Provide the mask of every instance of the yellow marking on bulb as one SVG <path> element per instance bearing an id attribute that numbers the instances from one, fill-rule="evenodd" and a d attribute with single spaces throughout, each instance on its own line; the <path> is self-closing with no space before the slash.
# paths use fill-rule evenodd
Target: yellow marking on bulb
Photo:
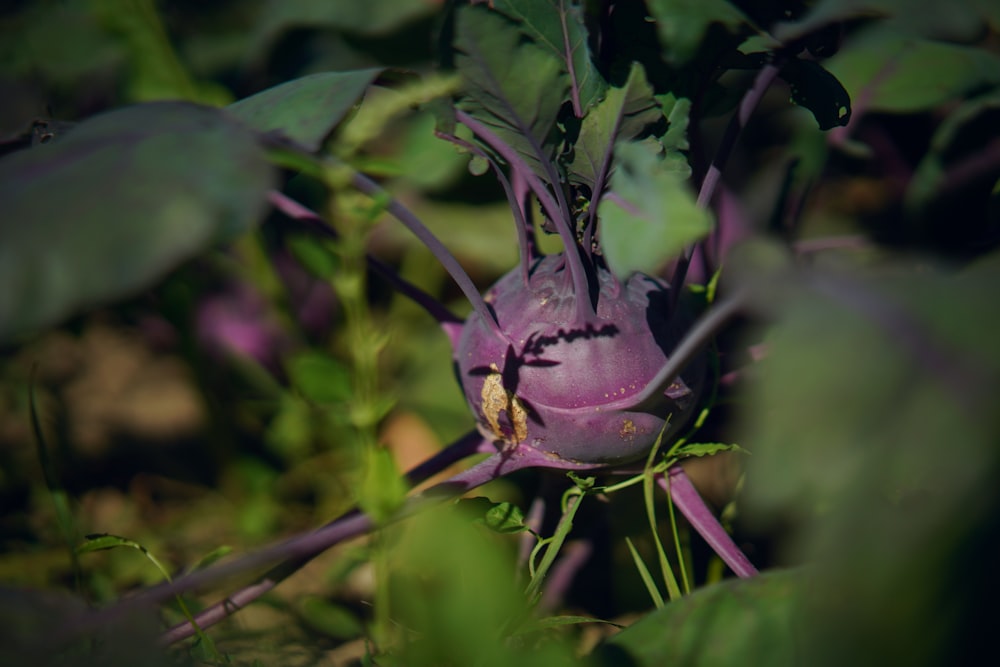
<path id="1" fill-rule="evenodd" d="M 482 413 L 495 437 L 511 444 L 517 444 L 527 439 L 527 412 L 519 398 L 503 386 L 502 375 L 495 363 L 490 363 L 491 372 L 485 378 L 481 392 L 481 407 Z M 513 439 L 506 436 L 500 422 L 500 412 L 506 412 L 513 427 Z"/>

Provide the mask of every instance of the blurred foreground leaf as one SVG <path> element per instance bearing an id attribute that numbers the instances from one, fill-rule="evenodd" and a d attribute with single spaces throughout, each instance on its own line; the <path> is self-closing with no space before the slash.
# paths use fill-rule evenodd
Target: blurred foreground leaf
<path id="1" fill-rule="evenodd" d="M 327 72 L 314 74 L 283 83 L 236 102 L 226 110 L 256 130 L 263 132 L 277 132 L 312 151 L 318 150 L 323 140 L 358 102 L 369 85 L 380 72 L 381 67 L 347 72 Z"/>
<path id="2" fill-rule="evenodd" d="M 826 62 L 825 66 L 843 85 L 855 101 L 866 110 L 879 112 L 908 113 L 926 110 L 975 90 L 1000 83 L 1000 56 L 984 49 L 911 37 L 896 32 L 883 25 L 876 25 L 864 31 Z"/>
<path id="3" fill-rule="evenodd" d="M 170 102 L 139 105 L 101 114 L 78 125 L 62 140 L 9 155 L 0 160 L 0 341 L 53 323 L 83 308 L 128 295 L 153 283 L 176 265 L 248 229 L 261 217 L 273 174 L 254 135 L 216 110 L 191 104 Z"/>
<path id="4" fill-rule="evenodd" d="M 599 665 L 639 667 L 696 665 L 700 666 L 727 665 L 783 666 L 796 664 L 796 638 L 793 631 L 800 571 L 774 571 L 746 580 L 731 580 L 701 589 L 686 597 L 669 603 L 646 616 L 614 637 L 594 654 Z"/>
<path id="5" fill-rule="evenodd" d="M 1000 311 L 996 308 L 995 287 L 1000 279 L 1000 256 L 993 255 L 957 275 L 925 266 L 882 267 L 878 272 L 810 270 L 778 278 L 792 293 L 768 343 L 769 355 L 756 369 L 762 381 L 749 395 L 747 430 L 739 440 L 751 448 L 747 481 L 747 513 L 758 521 L 790 521 L 799 528 L 785 543 L 786 558 L 808 560 L 818 568 L 811 594 L 814 604 L 802 665 L 964 664 L 989 647 L 998 578 L 994 558 L 1000 544 L 995 517 L 1000 505 L 995 478 L 1000 470 L 1000 422 L 994 407 L 1000 399 Z"/>
<path id="6" fill-rule="evenodd" d="M 578 664 L 568 647 L 557 641 L 547 641 L 536 646 L 506 641 L 504 634 L 514 628 L 510 623 L 524 614 L 526 601 L 518 587 L 510 584 L 514 566 L 513 551 L 500 541 L 501 537 L 474 523 L 475 513 L 462 512 L 463 507 L 449 506 L 424 512 L 400 526 L 400 540 L 392 548 L 392 580 L 394 620 L 407 632 L 408 640 L 401 652 L 399 664 L 415 666 L 463 665 L 541 667 Z"/>

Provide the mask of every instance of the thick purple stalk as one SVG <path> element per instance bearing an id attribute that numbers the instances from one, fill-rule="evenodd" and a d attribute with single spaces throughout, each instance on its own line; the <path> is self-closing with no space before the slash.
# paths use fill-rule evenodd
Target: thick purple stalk
<path id="1" fill-rule="evenodd" d="M 495 160 L 483 150 L 473 144 L 453 135 L 438 133 L 440 137 L 459 146 L 482 159 L 486 160 L 503 188 L 516 222 L 516 231 L 519 247 L 519 259 L 525 288 L 529 287 L 529 269 L 533 252 L 527 223 L 515 190 L 510 181 Z M 454 349 L 456 341 L 452 340 Z"/>
<path id="2" fill-rule="evenodd" d="M 579 323 L 593 321 L 596 311 L 590 299 L 590 291 L 587 267 L 581 256 L 569 215 L 569 209 L 554 173 L 550 176 L 558 202 L 554 200 L 549 192 L 518 154 L 487 127 L 464 112 L 457 111 L 457 118 L 482 140 L 499 154 L 516 170 L 523 174 L 548 215 L 555 225 L 564 246 L 564 251 L 576 297 L 577 317 Z M 549 171 L 553 168 L 540 156 Z"/>
<path id="3" fill-rule="evenodd" d="M 670 496 L 673 503 L 693 527 L 736 575 L 742 578 L 749 578 L 757 575 L 758 571 L 722 526 L 714 514 L 707 506 L 680 465 L 674 465 L 668 471 L 667 475 L 658 475 L 657 480 L 660 485 Z"/>

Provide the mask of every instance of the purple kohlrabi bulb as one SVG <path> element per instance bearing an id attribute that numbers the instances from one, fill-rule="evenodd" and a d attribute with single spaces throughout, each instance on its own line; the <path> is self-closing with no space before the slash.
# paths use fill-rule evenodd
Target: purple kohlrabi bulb
<path id="1" fill-rule="evenodd" d="M 481 432 L 500 446 L 527 445 L 565 460 L 593 463 L 621 463 L 645 457 L 668 421 L 665 438 L 676 432 L 695 408 L 704 373 L 704 362 L 699 359 L 680 378 L 642 401 L 639 395 L 662 366 L 689 323 L 684 317 L 671 316 L 669 287 L 663 281 L 637 273 L 622 284 L 605 268 L 597 268 L 598 297 L 595 318 L 579 322 L 572 285 L 563 255 L 551 255 L 538 260 L 532 269 L 529 289 L 524 286 L 521 271 L 514 270 L 499 280 L 485 295 L 507 340 L 475 312 L 464 325 L 455 356 L 460 380 Z"/>

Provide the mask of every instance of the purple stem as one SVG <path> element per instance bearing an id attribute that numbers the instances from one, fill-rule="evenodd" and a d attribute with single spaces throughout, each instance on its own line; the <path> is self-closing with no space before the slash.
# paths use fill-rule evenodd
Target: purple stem
<path id="1" fill-rule="evenodd" d="M 556 178 L 550 174 L 558 203 L 553 199 L 551 194 L 518 154 L 483 124 L 461 110 L 456 112 L 457 119 L 467 126 L 472 132 L 493 149 L 510 164 L 511 168 L 523 174 L 548 215 L 555 225 L 564 246 L 564 256 L 566 256 L 575 294 L 584 296 L 575 300 L 577 305 L 577 316 L 580 322 L 591 321 L 595 315 L 594 305 L 591 301 L 587 267 L 584 265 L 568 215 L 569 209 Z M 551 166 L 547 162 L 543 162 L 551 172 Z M 540 159 L 544 160 L 544 155 L 540 155 Z"/>
<path id="2" fill-rule="evenodd" d="M 422 243 L 427 246 L 448 272 L 469 301 L 475 312 L 480 315 L 497 336 L 506 341 L 510 342 L 504 333 L 473 282 L 455 257 L 412 212 L 391 196 L 378 184 L 359 172 L 354 172 L 352 176 L 352 184 L 359 190 L 377 199 L 387 197 L 386 210 L 409 229 Z"/>
<path id="3" fill-rule="evenodd" d="M 714 514 L 707 506 L 680 465 L 674 465 L 668 471 L 667 475 L 657 475 L 657 481 L 688 521 L 736 575 L 741 578 L 749 578 L 757 575 L 758 571 L 722 526 Z"/>
<path id="4" fill-rule="evenodd" d="M 528 234 L 528 227 L 516 192 L 510 181 L 494 159 L 478 147 L 456 136 L 439 133 L 438 136 L 457 145 L 487 161 L 502 187 L 515 219 L 519 250 L 520 263 L 523 282 L 526 289 L 529 285 L 529 267 L 532 255 L 531 243 Z"/>
<path id="5" fill-rule="evenodd" d="M 196 619 L 200 627 L 207 627 L 234 613 L 237 609 L 267 592 L 330 546 L 370 531 L 375 527 L 370 518 L 355 510 L 351 511 L 314 531 L 289 539 L 227 563 L 223 563 L 179 577 L 171 583 L 160 585 L 141 592 L 106 609 L 91 613 L 68 627 L 55 641 L 69 640 L 112 621 L 142 606 L 162 603 L 178 594 L 215 583 L 226 578 L 282 560 L 257 581 L 202 612 Z M 487 462 L 501 456 L 478 432 L 472 431 L 409 472 L 406 477 L 411 484 L 418 484 L 457 461 L 477 453 L 494 452 Z M 489 481 L 489 477 L 476 477 L 488 471 L 479 464 L 409 499 L 398 518 L 408 516 L 426 505 L 442 501 Z M 194 629 L 188 622 L 168 630 L 163 639 L 168 643 L 193 635 Z M 538 465 L 537 461 L 521 457 L 513 459 L 516 464 Z M 516 468 L 508 469 L 501 460 L 499 467 L 505 474 Z"/>
<path id="6" fill-rule="evenodd" d="M 721 174 L 732 153 L 738 139 L 749 118 L 770 86 L 777 77 L 786 58 L 779 53 L 773 62 L 763 67 L 757 74 L 751 87 L 744 95 L 736 112 L 732 116 L 713 159 L 702 181 L 697 200 L 698 207 L 706 208 L 710 205 L 721 178 Z M 693 254 L 693 247 L 687 247 L 677 263 L 670 284 L 674 289 L 672 306 L 676 306 Z"/>
<path id="7" fill-rule="evenodd" d="M 403 278 L 390 266 L 370 254 L 366 254 L 366 259 L 370 267 L 399 292 L 420 306 L 438 322 L 455 347 L 463 321 L 429 294 Z M 315 224 L 312 227 L 324 235 L 335 238 L 337 234 L 319 214 L 279 191 L 270 191 L 268 198 L 272 205 L 290 218 Z"/>
<path id="8" fill-rule="evenodd" d="M 206 568 L 144 591 L 109 608 L 91 613 L 79 619 L 52 641 L 60 643 L 76 638 L 144 606 L 161 603 L 181 593 L 215 583 L 222 579 L 264 566 L 277 560 L 283 560 L 256 582 L 203 611 L 195 618 L 200 628 L 206 628 L 228 617 L 245 605 L 271 590 L 282 581 L 300 569 L 315 556 L 336 544 L 372 531 L 377 527 L 368 516 L 354 510 L 312 532 L 297 536 L 234 561 Z M 550 455 L 524 446 L 517 446 L 512 449 L 494 453 L 485 460 L 410 498 L 392 520 L 397 521 L 413 515 L 431 505 L 438 504 L 518 470 L 535 467 L 570 470 L 587 470 L 603 467 L 598 464 L 585 464 L 555 459 Z M 418 476 L 430 475 L 464 456 L 492 448 L 478 433 L 472 432 L 411 472 L 414 482 Z M 192 636 L 195 630 L 188 622 L 168 630 L 160 639 L 166 644 Z"/>
<path id="9" fill-rule="evenodd" d="M 537 243 L 535 233 L 533 209 L 531 203 L 531 188 L 523 174 L 519 171 L 514 170 L 511 174 L 511 182 L 518 208 L 525 225 L 524 232 L 528 242 L 529 260 L 535 260 L 541 256 Z"/>
<path id="10" fill-rule="evenodd" d="M 642 390 L 633 396 L 605 405 L 604 410 L 610 410 L 634 407 L 656 397 L 673 382 L 709 341 L 733 316 L 746 307 L 749 293 L 745 290 L 740 290 L 720 300 L 699 318 L 672 352 L 670 358 Z"/>
<path id="11" fill-rule="evenodd" d="M 579 572 L 587 563 L 593 554 L 594 548 L 592 541 L 588 539 L 580 539 L 567 542 L 563 547 L 558 559 L 553 565 L 547 577 L 545 587 L 538 607 L 544 612 L 550 612 L 562 604 L 567 593 Z"/>

